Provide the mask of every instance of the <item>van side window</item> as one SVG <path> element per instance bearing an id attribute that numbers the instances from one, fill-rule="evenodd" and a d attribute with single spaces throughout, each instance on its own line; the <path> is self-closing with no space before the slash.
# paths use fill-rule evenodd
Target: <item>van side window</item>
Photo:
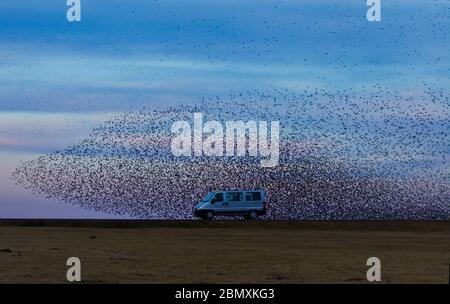
<path id="1" fill-rule="evenodd" d="M 214 203 L 217 202 L 222 202 L 223 200 L 223 193 L 217 193 L 214 197 L 213 199 Z"/>
<path id="2" fill-rule="evenodd" d="M 246 201 L 260 201 L 261 199 L 261 193 L 259 192 L 249 192 L 245 194 L 245 197 Z"/>
<path id="3" fill-rule="evenodd" d="M 227 194 L 226 192 L 226 197 L 227 201 L 241 201 L 243 196 L 241 192 L 228 192 Z"/>

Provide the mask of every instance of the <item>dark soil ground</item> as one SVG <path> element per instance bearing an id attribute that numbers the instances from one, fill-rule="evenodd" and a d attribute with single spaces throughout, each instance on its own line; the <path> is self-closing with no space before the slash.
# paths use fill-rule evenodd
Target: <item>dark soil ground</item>
<path id="1" fill-rule="evenodd" d="M 278 222 L 264 221 L 248 222 L 232 221 L 228 222 L 172 221 L 132 221 L 0 220 L 0 283 L 66 283 L 66 259 L 73 256 L 81 258 L 82 268 L 82 281 L 86 283 L 361 283 L 366 282 L 366 259 L 373 256 L 380 257 L 382 264 L 382 282 L 387 283 L 448 283 L 450 258 L 450 222 Z"/>

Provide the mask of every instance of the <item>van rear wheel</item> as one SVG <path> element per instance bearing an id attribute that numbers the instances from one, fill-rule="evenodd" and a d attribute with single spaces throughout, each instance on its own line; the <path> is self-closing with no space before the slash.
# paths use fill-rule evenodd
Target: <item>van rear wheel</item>
<path id="1" fill-rule="evenodd" d="M 253 211 L 249 212 L 250 213 L 244 215 L 244 219 L 249 220 L 254 220 L 256 219 L 258 215 L 256 211 Z"/>

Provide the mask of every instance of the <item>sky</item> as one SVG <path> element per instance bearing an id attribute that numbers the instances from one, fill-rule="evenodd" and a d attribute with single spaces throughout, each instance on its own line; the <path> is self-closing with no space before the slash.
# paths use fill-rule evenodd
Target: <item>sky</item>
<path id="1" fill-rule="evenodd" d="M 377 85 L 401 92 L 419 91 L 424 87 L 447 94 L 450 87 L 450 0 L 432 1 L 382 0 L 382 22 L 367 22 L 365 0 L 308 0 L 304 1 L 232 0 L 127 0 L 81 0 L 81 22 L 68 22 L 66 18 L 66 0 L 17 0 L 0 2 L 0 217 L 110 217 L 105 214 L 84 210 L 57 202 L 35 197 L 13 184 L 9 175 L 19 163 L 75 143 L 87 135 L 93 127 L 119 113 L 162 106 L 193 103 L 203 96 L 212 96 L 257 89 L 263 90 L 284 89 L 300 92 L 322 89 L 332 92 L 350 88 L 375 90 Z"/>

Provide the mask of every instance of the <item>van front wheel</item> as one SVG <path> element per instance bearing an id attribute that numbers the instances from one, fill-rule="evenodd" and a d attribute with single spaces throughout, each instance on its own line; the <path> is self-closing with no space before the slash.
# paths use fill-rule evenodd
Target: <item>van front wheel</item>
<path id="1" fill-rule="evenodd" d="M 203 218 L 205 220 L 212 220 L 214 217 L 214 212 L 210 211 L 206 212 Z"/>

